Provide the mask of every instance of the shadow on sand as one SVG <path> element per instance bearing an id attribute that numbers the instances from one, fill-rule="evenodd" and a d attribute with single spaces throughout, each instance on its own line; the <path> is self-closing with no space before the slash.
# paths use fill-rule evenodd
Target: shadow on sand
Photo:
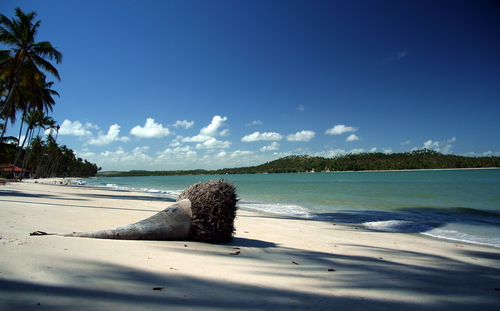
<path id="1" fill-rule="evenodd" d="M 232 242 L 225 245 L 241 247 L 242 256 L 230 256 L 231 263 L 227 276 L 215 279 L 172 270 L 156 273 L 123 265 L 84 260 L 74 263 L 65 269 L 53 269 L 66 285 L 54 285 L 7 279 L 0 279 L 0 310 L 85 310 L 89 309 L 122 310 L 222 310 L 286 310 L 290 309 L 303 310 L 454 310 L 496 310 L 500 301 L 500 260 L 498 252 L 473 252 L 476 257 L 497 260 L 499 264 L 493 268 L 434 255 L 357 245 L 357 247 L 384 254 L 384 259 L 281 247 L 269 242 L 237 238 Z M 292 277 L 298 282 L 296 287 L 282 286 L 278 288 L 264 283 L 257 285 L 231 278 L 230 273 L 234 270 L 245 269 L 255 277 Z M 205 262 L 213 256 L 229 256 L 218 246 L 213 246 L 209 251 L 181 250 L 190 253 L 195 263 Z M 310 281 L 317 278 L 318 286 L 300 287 L 300 280 Z M 250 255 L 257 248 L 266 248 L 267 255 L 262 257 Z M 405 264 L 403 258 L 418 257 L 420 265 Z M 167 254 L 170 250 L 168 245 L 158 245 L 158 250 Z M 343 294 L 347 287 L 354 295 Z M 291 258 L 301 265 L 290 265 Z M 334 268 L 335 272 L 328 272 L 328 268 Z M 51 265 L 57 265 L 57 259 Z M 161 286 L 161 290 L 153 289 Z M 397 257 L 397 261 L 390 260 Z"/>

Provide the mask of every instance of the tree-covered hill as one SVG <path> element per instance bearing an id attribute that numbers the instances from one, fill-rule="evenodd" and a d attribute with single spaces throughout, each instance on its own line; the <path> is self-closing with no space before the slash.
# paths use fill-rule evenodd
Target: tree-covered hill
<path id="1" fill-rule="evenodd" d="M 443 154 L 432 150 L 424 149 L 410 152 L 389 154 L 379 153 L 371 153 L 349 154 L 331 158 L 316 157 L 312 157 L 305 155 L 295 155 L 282 158 L 256 166 L 235 168 L 226 168 L 218 170 L 154 171 L 135 171 L 115 173 L 114 174 L 106 173 L 106 176 L 135 176 L 186 175 L 209 174 L 245 174 L 270 173 L 326 172 L 341 171 L 386 170 L 431 169 L 481 168 L 490 167 L 500 167 L 500 157 L 470 157 L 455 155 Z"/>

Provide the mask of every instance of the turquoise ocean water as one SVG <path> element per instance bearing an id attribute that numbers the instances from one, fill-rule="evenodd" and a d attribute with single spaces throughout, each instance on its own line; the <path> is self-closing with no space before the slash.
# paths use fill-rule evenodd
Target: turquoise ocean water
<path id="1" fill-rule="evenodd" d="M 313 173 L 279 174 L 165 176 L 151 177 L 104 177 L 80 180 L 89 185 L 125 189 L 133 191 L 144 191 L 174 199 L 186 187 L 196 182 L 223 178 L 235 183 L 240 198 L 239 207 L 246 210 L 265 212 L 310 219 L 358 224 L 374 230 L 419 233 L 437 238 L 500 247 L 500 169 L 480 169 L 478 170 L 433 170 L 399 171 Z"/>

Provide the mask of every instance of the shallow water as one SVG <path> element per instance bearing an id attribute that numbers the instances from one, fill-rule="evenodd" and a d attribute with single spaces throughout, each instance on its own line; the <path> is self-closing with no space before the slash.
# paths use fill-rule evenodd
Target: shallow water
<path id="1" fill-rule="evenodd" d="M 207 175 L 179 176 L 127 177 L 105 177 L 82 180 L 89 185 L 122 188 L 137 191 L 147 191 L 163 196 L 174 198 L 186 187 L 199 181 L 222 178 L 235 182 L 241 199 L 239 205 L 242 209 L 262 211 L 291 216 L 340 222 L 364 224 L 369 229 L 397 232 L 416 232 L 435 237 L 500 247 L 500 169 L 480 169 L 478 170 L 437 170 L 362 172 L 349 172 L 292 174 Z"/>

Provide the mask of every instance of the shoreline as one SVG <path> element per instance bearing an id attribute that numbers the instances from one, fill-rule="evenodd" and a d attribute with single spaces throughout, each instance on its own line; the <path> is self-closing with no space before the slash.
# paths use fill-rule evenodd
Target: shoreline
<path id="1" fill-rule="evenodd" d="M 478 242 L 473 242 L 449 238 L 439 237 L 418 232 L 396 232 L 373 229 L 365 227 L 360 223 L 341 222 L 322 218 L 309 218 L 298 216 L 288 215 L 277 213 L 240 208 L 239 211 L 243 211 L 265 217 L 273 217 L 301 221 L 315 221 L 329 223 L 335 223 L 335 225 L 354 227 L 363 227 L 363 229 L 376 232 L 381 232 L 395 234 L 404 234 L 415 235 L 424 239 L 428 239 L 442 242 L 458 244 L 466 244 L 472 246 L 480 246 L 500 250 L 500 247 L 490 244 Z M 116 187 L 98 186 L 83 184 L 71 184 L 70 180 L 78 180 L 78 178 L 70 178 L 66 179 L 60 178 L 49 178 L 45 179 L 41 179 L 28 181 L 28 182 L 45 184 L 44 182 L 49 185 L 72 186 L 93 189 L 100 189 L 105 190 L 130 192 L 131 194 L 140 193 L 158 199 L 163 199 L 168 202 L 174 202 L 171 197 L 159 195 L 157 192 L 153 192 L 131 188 L 123 187 Z"/>
<path id="2" fill-rule="evenodd" d="M 235 221 L 236 231 L 233 243 L 211 244 L 189 241 L 141 241 L 107 240 L 53 236 L 28 236 L 35 230 L 62 233 L 100 229 L 132 223 L 150 216 L 170 204 L 168 200 L 146 193 L 98 187 L 60 185 L 57 180 L 12 183 L 0 187 L 1 210 L 0 239 L 0 309 L 67 309 L 148 310 L 152 309 L 195 310 L 239 309 L 243 310 L 268 309 L 306 309 L 329 310 L 334 305 L 340 309 L 401 310 L 447 310 L 494 309 L 500 301 L 500 250 L 494 247 L 440 240 L 415 234 L 381 232 L 346 224 L 294 218 L 239 210 Z M 238 256 L 231 255 L 236 247 L 241 252 Z"/>
<path id="3" fill-rule="evenodd" d="M 416 233 L 424 237 L 460 243 L 474 244 L 500 248 L 500 241 L 497 237 L 498 230 L 493 227 L 484 229 L 485 231 L 476 231 L 480 226 L 485 224 L 478 222 L 474 223 L 469 217 L 479 217 L 475 215 L 465 215 L 474 211 L 479 214 L 483 212 L 497 213 L 496 210 L 491 211 L 487 208 L 473 207 L 468 211 L 458 211 L 454 213 L 452 207 L 447 218 L 441 215 L 438 206 L 429 212 L 433 215 L 425 217 L 419 216 L 418 210 L 412 215 L 399 214 L 390 209 L 368 209 L 367 211 L 386 213 L 378 217 L 363 212 L 350 211 L 348 204 L 346 209 L 329 209 L 323 205 L 315 206 L 313 202 L 286 201 L 268 201 L 263 197 L 251 198 L 251 194 L 241 192 L 240 208 L 252 212 L 261 212 L 273 215 L 302 219 L 337 222 L 342 223 L 349 223 L 379 231 L 405 233 Z M 131 177 L 130 183 L 124 179 L 109 180 L 102 178 L 86 179 L 87 186 L 92 186 L 104 188 L 121 189 L 175 199 L 183 187 L 163 187 L 158 184 L 150 184 L 146 186 L 149 177 Z M 236 174 L 225 178 L 243 183 Z M 468 220 L 478 228 L 464 225 Z M 169 176 L 169 182 L 175 180 L 176 176 Z M 419 176 L 418 172 L 409 172 L 414 176 Z M 360 216 L 365 214 L 364 219 L 356 216 L 358 212 Z M 198 177 L 203 180 L 211 175 Z M 454 203 L 461 207 L 462 201 Z M 277 178 L 289 179 L 285 175 Z M 135 182 L 136 178 L 145 182 Z M 461 174 L 459 170 L 455 170 L 456 174 Z M 435 175 L 429 172 L 425 173 L 429 175 Z M 296 175 L 295 178 L 306 175 Z M 489 173 L 496 173 L 489 169 Z M 461 218 L 457 215 L 465 214 Z M 324 175 L 334 178 L 333 175 Z M 437 218 L 432 217 L 435 213 Z M 470 174 L 475 174 L 470 170 Z"/>
<path id="4" fill-rule="evenodd" d="M 429 169 L 412 169 L 390 170 L 368 170 L 346 171 L 324 171 L 314 172 L 316 171 L 282 173 L 270 173 L 266 172 L 260 173 L 252 173 L 250 175 L 257 174 L 299 174 L 322 173 L 326 173 L 361 172 L 396 172 L 403 171 L 401 172 L 410 171 L 432 171 L 455 170 L 473 170 L 500 169 L 500 167 L 473 167 L 469 168 L 451 168 Z M 95 176 L 89 178 L 111 177 L 136 177 L 159 176 L 184 176 L 183 174 L 175 175 L 141 175 L 119 176 L 114 176 L 116 173 L 110 174 L 105 174 L 103 173 L 99 173 Z M 195 174 L 198 175 L 214 176 L 223 175 L 243 175 L 241 174 Z M 117 175 L 128 172 L 130 171 L 122 171 L 116 174 Z M 74 179 L 81 179 L 83 178 L 74 177 Z M 249 174 L 251 173 L 242 173 L 245 174 Z M 155 171 L 149 171 L 152 172 L 157 172 Z M 187 175 L 192 175 L 191 173 Z"/>

